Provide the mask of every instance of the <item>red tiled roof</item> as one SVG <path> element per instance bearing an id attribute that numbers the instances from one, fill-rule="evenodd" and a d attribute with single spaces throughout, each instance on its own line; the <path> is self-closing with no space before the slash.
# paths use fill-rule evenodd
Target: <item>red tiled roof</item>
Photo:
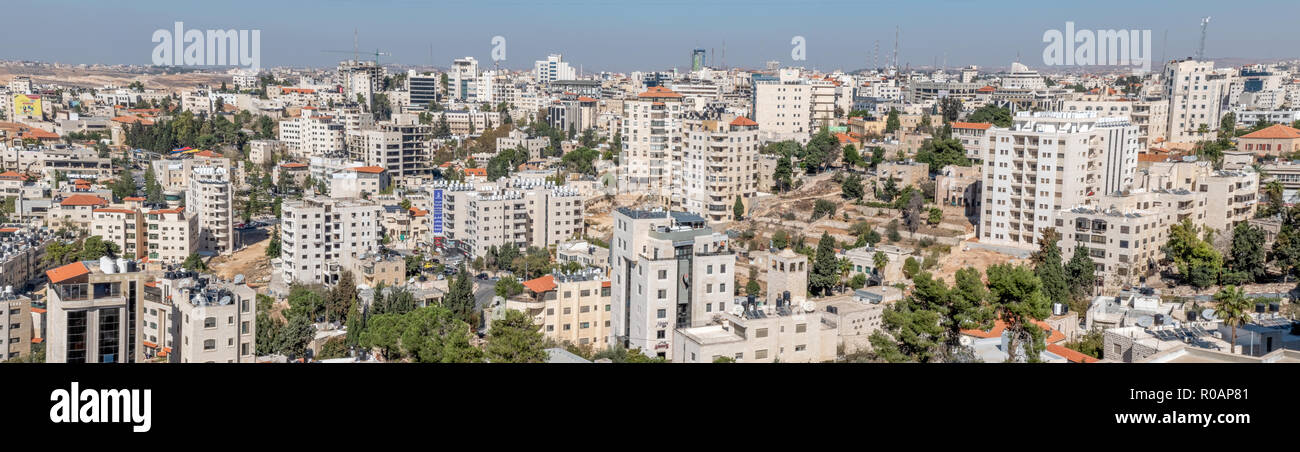
<path id="1" fill-rule="evenodd" d="M 59 204 L 63 206 L 85 206 L 108 205 L 109 202 L 97 196 L 90 195 L 76 194 L 63 199 Z"/>
<path id="2" fill-rule="evenodd" d="M 46 273 L 51 283 L 60 283 L 67 280 L 89 274 L 90 271 L 83 262 L 76 262 L 48 270 Z"/>
<path id="3" fill-rule="evenodd" d="M 728 125 L 735 126 L 757 126 L 758 124 L 754 121 L 744 116 L 738 116 Z"/>
<path id="4" fill-rule="evenodd" d="M 147 199 L 144 197 L 126 197 L 122 199 L 126 201 L 135 202 L 140 201 L 144 201 Z"/>
<path id="5" fill-rule="evenodd" d="M 155 123 L 151 120 L 134 116 L 118 116 L 113 118 L 112 117 L 112 121 L 121 123 L 126 124 L 130 124 L 138 122 L 144 125 L 152 125 Z"/>
<path id="6" fill-rule="evenodd" d="M 659 86 L 651 87 L 645 92 L 638 94 L 638 98 L 682 98 L 681 94 L 674 92 L 667 88 Z"/>
<path id="7" fill-rule="evenodd" d="M 197 157 L 202 157 L 209 158 L 220 157 L 220 155 L 210 150 L 205 150 L 194 154 Z"/>
<path id="8" fill-rule="evenodd" d="M 36 313 L 40 313 L 42 314 L 47 312 L 45 308 L 32 307 L 30 312 Z"/>
<path id="9" fill-rule="evenodd" d="M 957 129 L 973 129 L 986 130 L 992 127 L 992 123 L 974 122 L 952 122 L 952 128 Z"/>
<path id="10" fill-rule="evenodd" d="M 350 170 L 361 173 L 377 174 L 382 173 L 386 170 L 382 167 L 378 166 L 364 166 L 358 167 L 350 168 Z"/>
<path id="11" fill-rule="evenodd" d="M 1242 136 L 1239 138 L 1262 139 L 1300 139 L 1300 130 L 1281 124 L 1276 124 L 1269 127 Z"/>
<path id="12" fill-rule="evenodd" d="M 408 210 L 414 217 L 422 217 L 428 214 L 429 210 L 423 210 L 413 207 Z"/>
<path id="13" fill-rule="evenodd" d="M 113 213 L 132 214 L 136 213 L 136 211 L 128 209 L 110 208 L 98 208 L 93 210 L 94 213 Z"/>
<path id="14" fill-rule="evenodd" d="M 169 209 L 153 210 L 147 213 L 151 215 L 164 214 L 169 214 L 180 213 L 184 211 L 185 206 L 180 206 L 175 208 Z"/>
<path id="15" fill-rule="evenodd" d="M 29 178 L 25 175 L 21 174 L 11 170 L 0 173 L 0 180 L 20 180 L 25 181 Z"/>
<path id="16" fill-rule="evenodd" d="M 985 86 L 976 90 L 978 92 L 984 93 L 988 93 L 995 92 L 996 90 L 997 89 L 991 86 Z"/>
<path id="17" fill-rule="evenodd" d="M 1046 346 L 1046 351 L 1066 358 L 1068 361 L 1078 363 L 1092 363 L 1100 361 L 1096 358 L 1068 348 L 1058 344 L 1050 344 Z"/>
<path id="18" fill-rule="evenodd" d="M 466 175 L 470 175 L 486 177 L 486 168 L 466 168 L 464 171 Z"/>
<path id="19" fill-rule="evenodd" d="M 15 227 L 6 227 L 4 228 L 0 228 L 0 233 L 10 233 L 19 231 L 19 228 Z"/>
<path id="20" fill-rule="evenodd" d="M 295 162 L 288 162 L 290 163 L 285 163 L 281 164 L 282 169 L 283 168 L 304 168 L 308 166 L 307 164 Z"/>
<path id="21" fill-rule="evenodd" d="M 554 280 L 553 275 L 545 275 L 545 276 L 527 281 L 521 283 L 527 288 L 535 293 L 542 293 L 556 289 L 557 285 Z"/>
<path id="22" fill-rule="evenodd" d="M 588 103 L 593 102 L 597 102 L 597 99 L 592 98 L 584 96 L 580 96 L 577 100 L 580 102 Z"/>

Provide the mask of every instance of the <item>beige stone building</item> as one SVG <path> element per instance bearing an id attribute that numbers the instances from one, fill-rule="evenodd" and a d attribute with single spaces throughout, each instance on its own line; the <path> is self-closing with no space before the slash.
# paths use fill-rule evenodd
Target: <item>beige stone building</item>
<path id="1" fill-rule="evenodd" d="M 31 299 L 24 296 L 17 296 L 8 292 L 0 293 L 0 360 L 11 360 L 25 357 L 30 354 L 33 340 L 33 317 L 31 313 Z"/>
<path id="2" fill-rule="evenodd" d="M 684 127 L 685 141 L 682 153 L 682 174 L 680 199 L 682 209 L 704 217 L 714 223 L 734 221 L 734 205 L 738 198 L 747 212 L 753 202 L 752 197 L 759 191 L 757 157 L 759 149 L 758 123 L 740 115 L 727 123 L 716 120 L 687 120 Z"/>
<path id="3" fill-rule="evenodd" d="M 877 188 L 883 189 L 886 185 L 888 180 L 892 179 L 899 190 L 910 186 L 919 189 L 921 184 L 929 179 L 929 168 L 927 164 L 909 161 L 907 162 L 883 162 L 877 165 Z"/>
<path id="4" fill-rule="evenodd" d="M 47 292 L 46 363 L 103 363 L 134 362 L 143 355 L 143 344 L 130 334 L 132 325 L 137 325 L 144 284 L 149 278 L 146 273 L 137 271 L 119 271 L 117 264 L 106 258 L 97 263 L 76 262 L 52 269 L 46 272 L 50 282 Z"/>
<path id="5" fill-rule="evenodd" d="M 593 268 L 588 268 L 579 272 L 567 274 L 556 273 L 524 282 L 525 293 L 507 300 L 506 309 L 518 310 L 529 315 L 545 336 L 556 341 L 581 346 L 589 346 L 596 350 L 602 350 L 610 346 L 611 309 L 610 300 L 610 283 L 603 271 Z"/>
<path id="6" fill-rule="evenodd" d="M 89 232 L 90 236 L 100 236 L 103 241 L 115 244 L 120 251 L 120 255 L 134 259 L 144 257 L 147 251 L 144 215 L 139 209 L 115 208 L 106 207 L 93 209 L 91 227 Z"/>
<path id="7" fill-rule="evenodd" d="M 192 254 L 197 253 L 199 249 L 199 225 L 197 216 L 187 213 L 184 206 L 174 208 L 150 210 L 146 215 L 146 220 L 148 251 L 147 255 L 150 262 L 157 262 L 169 264 L 180 264 Z"/>

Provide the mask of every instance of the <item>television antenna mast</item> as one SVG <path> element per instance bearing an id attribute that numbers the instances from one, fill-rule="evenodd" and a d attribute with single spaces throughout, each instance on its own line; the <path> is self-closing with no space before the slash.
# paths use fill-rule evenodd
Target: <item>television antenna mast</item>
<path id="1" fill-rule="evenodd" d="M 1211 19 L 1211 16 L 1207 16 L 1201 19 L 1201 34 L 1199 44 L 1196 53 L 1195 60 L 1201 60 L 1204 58 L 1205 44 L 1208 25 Z"/>

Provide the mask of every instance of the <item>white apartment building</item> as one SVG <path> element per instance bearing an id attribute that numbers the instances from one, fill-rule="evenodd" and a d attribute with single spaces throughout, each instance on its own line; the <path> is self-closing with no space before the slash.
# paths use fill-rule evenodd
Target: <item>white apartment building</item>
<path id="1" fill-rule="evenodd" d="M 374 129 L 348 130 L 347 135 L 348 158 L 368 166 L 376 166 L 384 169 L 392 180 L 404 180 L 411 177 L 424 177 L 430 175 L 432 170 L 431 153 L 429 149 L 429 140 L 433 131 L 431 125 L 415 123 L 399 123 L 395 121 L 378 123 Z"/>
<path id="2" fill-rule="evenodd" d="M 674 329 L 706 325 L 714 316 L 725 312 L 733 306 L 735 254 L 728 246 L 728 236 L 708 228 L 703 217 L 683 212 L 654 211 L 620 208 L 614 212 L 614 236 L 611 245 L 611 277 L 612 341 L 617 341 L 630 348 L 638 348 L 648 356 L 656 356 L 672 360 Z"/>
<path id="3" fill-rule="evenodd" d="M 754 85 L 754 119 L 758 124 L 764 142 L 773 141 L 795 140 L 805 144 L 811 136 L 813 121 L 813 86 L 798 79 L 787 81 L 783 78 L 781 82 L 760 82 Z"/>
<path id="4" fill-rule="evenodd" d="M 343 255 L 354 256 L 375 251 L 378 245 L 382 207 L 370 201 L 355 199 L 337 199 L 325 197 L 310 197 L 300 200 L 284 202 L 282 206 L 282 227 L 280 232 L 282 247 L 282 276 L 286 282 L 316 283 L 329 284 L 335 283 L 328 276 L 328 265 L 337 263 Z"/>
<path id="5" fill-rule="evenodd" d="M 624 102 L 622 129 L 623 150 L 620 157 L 619 190 L 626 193 L 645 193 L 669 199 L 674 192 L 674 184 L 680 184 L 680 174 L 682 138 L 682 95 L 662 87 L 652 87 L 636 97 Z"/>
<path id="6" fill-rule="evenodd" d="M 1169 101 L 1168 115 L 1169 123 L 1167 130 L 1170 142 L 1189 143 L 1213 137 L 1219 126 L 1224 100 L 1228 93 L 1228 81 L 1227 76 L 1214 72 L 1214 61 L 1198 61 L 1188 59 L 1179 61 L 1171 61 L 1164 68 L 1165 96 Z M 1202 135 L 1196 132 L 1203 126 L 1207 128 L 1208 134 Z"/>
<path id="7" fill-rule="evenodd" d="M 296 158 L 304 159 L 314 156 L 328 154 L 344 150 L 344 124 L 335 121 L 333 116 L 320 114 L 314 107 L 303 107 L 301 116 L 280 121 L 279 128 L 279 139 L 285 146 L 290 155 Z"/>
<path id="8" fill-rule="evenodd" d="M 583 198 L 578 192 L 570 188 L 538 180 L 522 180 L 501 188 L 467 189 L 448 190 L 444 194 L 445 227 L 448 238 L 455 240 L 461 249 L 473 256 L 485 256 L 491 248 L 515 247 L 522 249 L 532 246 L 542 248 L 581 236 L 583 232 Z"/>
<path id="9" fill-rule="evenodd" d="M 549 54 L 546 60 L 535 61 L 534 70 L 534 76 L 539 83 L 550 83 L 559 80 L 573 80 L 577 79 L 576 72 L 568 63 L 564 61 L 561 54 Z"/>
<path id="10" fill-rule="evenodd" d="M 478 62 L 472 57 L 467 57 L 455 59 L 448 74 L 449 79 L 448 90 L 449 97 L 460 101 L 472 101 L 476 99 L 477 85 L 479 74 Z"/>
<path id="11" fill-rule="evenodd" d="M 214 275 L 198 275 L 197 277 L 178 280 L 164 280 L 159 283 L 171 283 L 166 292 L 170 292 L 175 309 L 171 319 L 175 325 L 173 353 L 169 356 L 171 362 L 188 363 L 253 363 L 256 357 L 256 319 L 256 292 L 246 285 L 214 280 Z"/>
<path id="12" fill-rule="evenodd" d="M 702 216 L 712 222 L 734 221 L 734 204 L 739 198 L 747 211 L 753 203 L 752 198 L 760 189 L 757 182 L 759 141 L 758 124 L 742 115 L 727 123 L 716 120 L 685 120 L 685 140 L 682 156 L 682 193 L 674 198 L 682 199 L 681 206 L 683 210 Z"/>
<path id="13" fill-rule="evenodd" d="M 1260 189 L 1259 174 L 1249 166 L 1236 171 L 1217 171 L 1207 162 L 1157 162 L 1148 167 L 1138 179 L 1140 187 L 1149 190 L 1179 190 L 1206 194 L 1204 218 L 1197 217 L 1196 224 L 1214 229 L 1220 234 L 1231 234 L 1231 230 L 1239 223 L 1253 218 L 1259 201 L 1258 193 Z"/>
<path id="14" fill-rule="evenodd" d="M 120 256 L 134 259 L 145 257 L 146 240 L 144 215 L 138 209 L 117 207 L 105 207 L 93 209 L 91 226 L 89 234 L 93 236 L 100 236 L 103 241 L 117 245 L 120 252 Z"/>
<path id="15" fill-rule="evenodd" d="M 200 229 L 198 216 L 191 213 L 187 214 L 185 206 L 174 207 L 176 208 L 151 210 L 146 213 L 148 257 L 149 261 L 175 265 L 181 264 L 189 255 L 199 252 L 200 240 Z"/>
<path id="16" fill-rule="evenodd" d="M 1127 189 L 1133 185 L 1137 154 L 1136 128 L 1125 118 L 1099 118 L 1095 112 L 1064 113 L 1060 112 L 1021 113 L 1017 115 L 1011 129 L 992 128 L 990 134 L 991 146 L 984 158 L 983 204 L 979 234 L 982 242 L 1034 250 L 1042 231 L 1050 225 L 1055 211 L 1067 207 L 1089 204 L 1088 200 L 1099 193 L 1108 193 Z"/>
<path id="17" fill-rule="evenodd" d="M 233 190 L 227 170 L 217 167 L 195 167 L 191 173 L 189 188 L 186 192 L 186 207 L 190 214 L 198 217 L 199 229 L 199 251 L 227 255 L 231 254 L 235 249 L 234 231 Z"/>
<path id="18" fill-rule="evenodd" d="M 1168 112 L 1169 102 L 1161 100 L 1144 100 L 1140 101 L 1120 100 L 1109 101 L 1095 100 L 1071 100 L 1062 102 L 1062 111 L 1069 112 L 1096 112 L 1099 117 L 1128 117 L 1138 128 L 1138 137 L 1139 149 L 1148 149 L 1153 145 L 1166 139 L 1166 132 L 1168 125 Z"/>

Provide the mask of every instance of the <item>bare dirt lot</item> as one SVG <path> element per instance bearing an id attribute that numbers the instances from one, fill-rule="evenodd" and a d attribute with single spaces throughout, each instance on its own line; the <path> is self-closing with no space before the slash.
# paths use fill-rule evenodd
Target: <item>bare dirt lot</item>
<path id="1" fill-rule="evenodd" d="M 201 85 L 218 85 L 223 81 L 228 81 L 231 76 L 217 72 L 151 73 L 136 73 L 118 69 L 106 68 L 86 68 L 42 66 L 0 66 L 0 82 L 6 83 L 15 76 L 23 75 L 31 77 L 34 83 L 95 88 L 99 88 L 107 85 L 118 86 L 126 86 L 135 81 L 140 81 L 149 89 L 177 90 L 191 88 Z"/>
<path id="2" fill-rule="evenodd" d="M 270 240 L 266 239 L 265 233 L 258 234 L 252 233 L 262 231 L 251 231 L 246 235 L 252 243 L 228 256 L 218 256 L 211 259 L 208 263 L 209 268 L 222 279 L 230 279 L 239 274 L 243 274 L 249 286 L 255 289 L 261 289 L 267 284 L 271 272 L 270 259 L 265 253 Z"/>

